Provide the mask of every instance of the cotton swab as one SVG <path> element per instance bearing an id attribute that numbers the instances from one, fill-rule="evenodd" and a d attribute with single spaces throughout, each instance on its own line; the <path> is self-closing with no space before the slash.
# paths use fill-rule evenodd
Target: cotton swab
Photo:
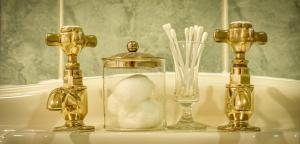
<path id="1" fill-rule="evenodd" d="M 170 28 L 171 30 L 171 24 L 169 23 L 167 24 L 166 24 L 162 26 L 168 37 L 170 41 L 173 41 L 171 37 Z"/>
<path id="2" fill-rule="evenodd" d="M 195 28 L 191 27 L 189 28 L 188 39 L 188 46 L 186 48 L 186 55 L 187 53 L 188 57 L 186 57 L 186 62 L 185 60 L 186 66 L 187 69 L 190 63 L 191 48 L 192 45 L 190 44 L 192 44 L 194 29 Z"/>
<path id="3" fill-rule="evenodd" d="M 198 31 L 196 39 L 197 43 L 199 40 L 199 43 L 203 34 L 203 27 L 201 26 L 199 26 L 197 31 Z"/>
<path id="4" fill-rule="evenodd" d="M 176 33 L 174 29 L 172 29 L 170 30 L 171 34 L 171 38 L 172 37 L 175 44 L 175 48 L 176 52 L 179 57 L 178 60 L 179 58 L 179 63 L 182 67 L 183 65 L 184 67 L 183 58 L 181 54 L 181 51 L 180 51 L 177 39 Z"/>
<path id="5" fill-rule="evenodd" d="M 186 46 L 185 44 L 186 48 L 188 44 L 187 45 L 188 40 L 189 36 L 188 38 L 189 29 L 187 28 L 186 27 L 184 32 L 185 34 L 185 38 Z"/>
<path id="6" fill-rule="evenodd" d="M 200 41 L 202 37 L 203 33 L 203 27 L 201 26 L 199 27 L 198 27 L 197 31 L 196 42 L 195 42 L 196 44 L 194 48 L 193 54 L 192 58 L 193 57 L 191 65 L 192 68 L 196 63 L 198 56 L 198 54 L 201 48 L 200 47 L 201 43 L 202 45 L 202 41 Z"/>
<path id="7" fill-rule="evenodd" d="M 200 43 L 199 47 L 198 51 L 199 50 L 197 53 L 197 58 L 198 58 L 196 66 L 199 66 L 201 57 L 201 55 L 203 51 L 204 44 L 207 39 L 208 33 L 206 32 L 204 32 L 201 40 L 201 45 Z"/>
<path id="8" fill-rule="evenodd" d="M 185 48 L 187 49 L 188 48 L 189 36 L 189 29 L 187 28 L 186 27 L 184 33 L 185 31 Z M 186 61 L 187 61 L 188 55 L 188 54 L 186 51 L 185 56 Z"/>
<path id="9" fill-rule="evenodd" d="M 197 39 L 198 26 L 199 25 L 194 25 L 193 41 L 195 42 L 196 40 L 197 42 L 196 37 Z"/>
<path id="10" fill-rule="evenodd" d="M 171 24 L 169 23 L 167 24 L 166 24 L 162 26 L 168 37 L 170 42 L 170 45 L 172 45 L 172 47 L 175 47 L 173 39 L 171 33 Z M 179 66 L 179 63 L 177 62 L 179 62 L 177 54 L 178 53 L 174 50 L 176 49 L 171 48 L 172 55 L 174 60 L 174 63 Z"/>

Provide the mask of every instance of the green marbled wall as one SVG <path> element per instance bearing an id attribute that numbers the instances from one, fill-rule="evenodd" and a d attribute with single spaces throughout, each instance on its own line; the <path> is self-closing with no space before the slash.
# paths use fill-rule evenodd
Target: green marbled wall
<path id="1" fill-rule="evenodd" d="M 221 0 L 96 0 L 65 0 L 64 11 L 64 20 L 65 25 L 81 25 L 86 34 L 93 34 L 97 36 L 99 42 L 97 47 L 93 49 L 88 48 L 83 50 L 79 58 L 84 76 L 94 76 L 101 75 L 101 63 L 100 58 L 110 56 L 117 53 L 126 51 L 126 43 L 130 40 L 135 40 L 140 42 L 140 51 L 167 58 L 167 71 L 173 71 L 173 66 L 170 52 L 168 48 L 168 40 L 161 26 L 166 23 L 171 23 L 176 30 L 180 38 L 183 38 L 183 28 L 194 24 L 203 25 L 209 33 L 209 38 L 201 62 L 200 71 L 205 72 L 222 72 L 222 46 L 212 41 L 212 32 L 217 28 L 221 28 Z M 0 53 L 0 84 L 23 84 L 36 83 L 42 80 L 53 79 L 58 77 L 58 52 L 57 48 L 44 46 L 44 36 L 46 32 L 57 32 L 59 23 L 59 4 L 57 0 L 1 0 L 1 30 Z M 229 0 L 229 15 L 230 21 L 241 20 L 247 20 L 253 23 L 255 30 L 268 32 L 269 42 L 263 46 L 253 45 L 248 54 L 249 64 L 252 75 L 257 75 L 288 78 L 293 79 L 300 79 L 300 34 L 300 0 L 266 0 L 262 1 L 258 0 Z"/>
<path id="2" fill-rule="evenodd" d="M 25 84 L 36 83 L 42 80 L 58 78 L 58 51 L 53 48 L 47 48 L 44 43 L 44 38 L 47 31 L 53 31 L 58 30 L 59 22 L 58 1 L 48 0 L 0 0 L 1 14 L 1 23 L 0 52 L 0 84 Z"/>

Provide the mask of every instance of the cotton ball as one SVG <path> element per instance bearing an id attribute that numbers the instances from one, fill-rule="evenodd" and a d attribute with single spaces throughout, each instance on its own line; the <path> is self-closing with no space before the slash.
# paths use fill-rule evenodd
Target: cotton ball
<path id="1" fill-rule="evenodd" d="M 113 115 L 117 115 L 121 107 L 121 103 L 116 99 L 116 95 L 115 97 L 112 93 L 108 98 L 107 103 L 107 109 L 109 113 Z"/>
<path id="2" fill-rule="evenodd" d="M 154 84 L 147 76 L 138 74 L 126 78 L 120 81 L 115 88 L 113 92 L 113 95 L 117 97 L 115 98 L 120 102 L 126 107 L 130 107 L 132 108 L 136 106 L 140 103 L 151 97 L 153 89 L 154 89 Z"/>
<path id="3" fill-rule="evenodd" d="M 162 108 L 159 102 L 152 100 L 147 100 L 140 104 L 134 109 L 130 111 L 125 109 L 121 109 L 118 115 L 119 119 L 118 119 L 120 127 L 121 128 L 133 129 L 148 128 L 152 128 L 160 124 L 162 121 L 163 116 L 162 112 Z"/>

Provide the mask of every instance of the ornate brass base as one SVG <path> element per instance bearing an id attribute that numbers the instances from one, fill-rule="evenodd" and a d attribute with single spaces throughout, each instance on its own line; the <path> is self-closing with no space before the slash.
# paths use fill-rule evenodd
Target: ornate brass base
<path id="1" fill-rule="evenodd" d="M 53 131 L 74 131 L 87 132 L 91 132 L 95 131 L 95 130 L 94 126 L 86 126 L 72 127 L 68 127 L 64 125 L 64 126 L 55 127 Z"/>
<path id="2" fill-rule="evenodd" d="M 66 121 L 65 125 L 57 127 L 55 127 L 53 131 L 74 131 L 87 132 L 91 132 L 95 130 L 95 127 L 93 126 L 88 126 L 84 125 L 82 121 Z"/>
<path id="3" fill-rule="evenodd" d="M 218 129 L 218 130 L 223 131 L 252 131 L 256 132 L 260 131 L 260 128 L 259 127 L 251 126 L 247 123 L 249 122 L 229 122 L 229 124 L 223 126 L 219 126 Z"/>

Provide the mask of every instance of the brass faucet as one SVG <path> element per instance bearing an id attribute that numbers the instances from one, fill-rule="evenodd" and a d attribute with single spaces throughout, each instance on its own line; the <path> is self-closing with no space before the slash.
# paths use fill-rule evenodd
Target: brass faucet
<path id="1" fill-rule="evenodd" d="M 227 125 L 218 127 L 219 130 L 230 131 L 238 131 L 236 130 L 245 131 L 260 131 L 260 127 L 251 126 L 247 123 L 252 114 L 254 109 L 254 96 L 253 92 L 254 86 L 250 82 L 250 78 L 249 69 L 247 66 L 248 61 L 245 59 L 245 55 L 246 51 L 250 48 L 253 43 L 257 43 L 262 45 L 267 42 L 267 34 L 263 32 L 255 32 L 253 28 L 251 23 L 244 21 L 237 21 L 230 24 L 228 30 L 216 30 L 214 33 L 214 40 L 217 42 L 224 42 L 229 44 L 233 49 L 235 53 L 235 59 L 231 62 L 233 63 L 231 68 L 230 75 L 230 82 L 226 85 L 225 102 L 225 112 L 230 121 Z"/>
<path id="2" fill-rule="evenodd" d="M 48 98 L 47 105 L 48 110 L 53 111 L 60 111 L 64 114 L 65 123 L 63 126 L 57 127 L 53 131 L 94 131 L 94 126 L 85 126 L 83 121 L 88 111 L 87 91 L 87 87 L 83 85 L 82 78 L 82 73 L 80 69 L 80 65 L 77 61 L 77 56 L 84 47 L 95 47 L 97 44 L 97 38 L 93 35 L 84 35 L 81 27 L 77 26 L 65 26 L 60 28 L 60 33 L 57 34 L 49 33 L 46 36 L 46 44 L 49 46 L 57 46 L 61 47 L 63 51 L 67 56 L 67 62 L 65 66 L 63 81 L 63 86 L 52 90 Z"/>

